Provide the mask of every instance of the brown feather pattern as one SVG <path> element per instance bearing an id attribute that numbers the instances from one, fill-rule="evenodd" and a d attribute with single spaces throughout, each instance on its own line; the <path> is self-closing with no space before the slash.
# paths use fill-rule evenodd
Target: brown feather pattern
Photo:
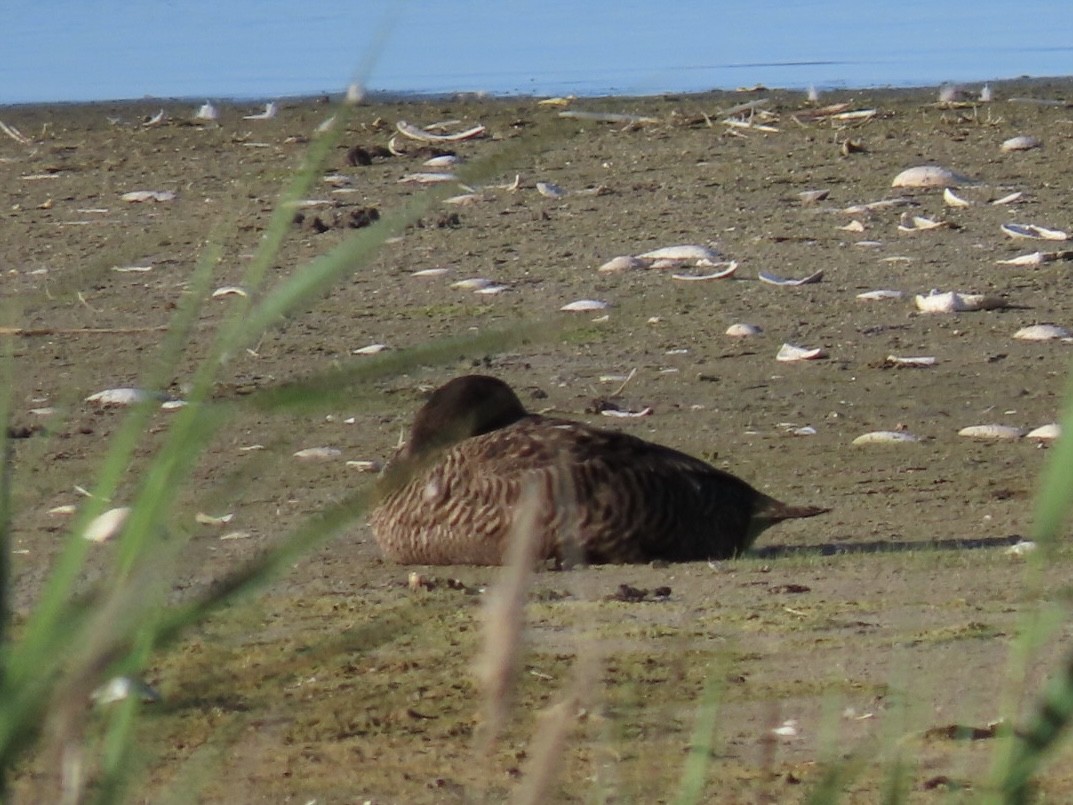
<path id="1" fill-rule="evenodd" d="M 743 480 L 681 452 L 624 433 L 596 428 L 582 423 L 527 413 L 509 386 L 495 378 L 471 374 L 453 380 L 436 390 L 416 417 L 410 440 L 389 464 L 381 479 L 380 500 L 370 519 L 375 537 L 386 557 L 403 564 L 500 564 L 504 559 L 517 505 L 527 484 L 535 484 L 543 500 L 537 524 L 540 557 L 589 563 L 704 560 L 729 558 L 746 550 L 763 530 L 783 520 L 820 514 L 827 508 L 786 505 L 757 491 Z"/>

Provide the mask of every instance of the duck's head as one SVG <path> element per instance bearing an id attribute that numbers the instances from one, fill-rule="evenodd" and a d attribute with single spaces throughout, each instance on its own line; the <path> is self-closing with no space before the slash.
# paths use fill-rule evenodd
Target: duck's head
<path id="1" fill-rule="evenodd" d="M 504 382 L 494 377 L 481 375 L 466 375 L 453 379 L 436 389 L 416 415 L 408 442 L 404 450 L 406 458 L 420 458 L 468 438 L 488 433 L 507 426 L 527 416 L 528 412 L 511 388 Z"/>

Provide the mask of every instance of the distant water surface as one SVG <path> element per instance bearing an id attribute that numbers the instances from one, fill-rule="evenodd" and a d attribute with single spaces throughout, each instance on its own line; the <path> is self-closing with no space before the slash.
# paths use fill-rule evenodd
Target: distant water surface
<path id="1" fill-rule="evenodd" d="M 669 2 L 630 0 L 521 0 L 435 2 L 431 0 L 340 2 L 265 0 L 2 0 L 0 34 L 0 104 L 137 98 L 148 96 L 206 99 L 265 98 L 338 92 L 354 81 L 374 90 L 421 93 L 481 91 L 497 94 L 654 94 L 762 84 L 775 87 L 910 86 L 1016 77 L 1073 75 L 1073 2 L 1069 0 L 903 0 L 897 3 L 835 0 L 676 0 Z"/>

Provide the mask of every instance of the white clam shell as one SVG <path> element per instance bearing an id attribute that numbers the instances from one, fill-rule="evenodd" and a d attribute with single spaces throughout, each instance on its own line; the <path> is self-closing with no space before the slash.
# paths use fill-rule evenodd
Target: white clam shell
<path id="1" fill-rule="evenodd" d="M 615 273 L 623 271 L 644 268 L 650 264 L 650 261 L 638 257 L 627 255 L 623 255 L 611 259 L 599 266 L 597 270 L 603 273 Z"/>
<path id="2" fill-rule="evenodd" d="M 1024 434 L 1023 430 L 1015 427 L 995 424 L 971 426 L 963 428 L 958 432 L 959 436 L 978 440 L 995 441 L 1012 441 L 1020 439 Z"/>
<path id="3" fill-rule="evenodd" d="M 760 335 L 763 331 L 761 327 L 757 325 L 748 323 L 736 323 L 729 326 L 725 332 L 726 335 L 738 338 L 750 337 Z"/>
<path id="4" fill-rule="evenodd" d="M 1063 339 L 1069 339 L 1071 335 L 1070 331 L 1065 328 L 1056 325 L 1048 324 L 1038 324 L 1019 329 L 1013 336 L 1015 339 L 1033 341 L 1041 341 Z"/>
<path id="5" fill-rule="evenodd" d="M 486 278 L 469 278 L 453 282 L 450 287 L 458 289 L 475 291 L 492 286 L 496 284 L 493 280 Z"/>
<path id="6" fill-rule="evenodd" d="M 1034 429 L 1026 434 L 1026 438 L 1044 441 L 1053 441 L 1060 437 L 1061 433 L 1061 426 L 1057 423 L 1050 423 Z"/>
<path id="7" fill-rule="evenodd" d="M 581 299 L 569 303 L 562 306 L 559 310 L 569 312 L 581 312 L 602 310 L 608 308 L 609 304 L 605 301 L 589 299 Z"/>
<path id="8" fill-rule="evenodd" d="M 997 264 L 1017 266 L 1038 266 L 1057 258 L 1056 254 L 1047 253 L 1036 251 L 1036 252 L 1020 255 L 1016 257 L 1003 260 L 996 261 Z"/>
<path id="9" fill-rule="evenodd" d="M 352 354 L 357 355 L 373 355 L 378 354 L 386 350 L 390 349 L 387 345 L 379 343 L 376 343 L 352 350 Z"/>
<path id="10" fill-rule="evenodd" d="M 923 356 L 901 357 L 893 355 L 889 355 L 886 359 L 886 363 L 895 367 L 916 368 L 926 368 L 934 366 L 938 364 L 938 360 L 933 356 Z"/>
<path id="11" fill-rule="evenodd" d="M 417 277 L 432 277 L 445 275 L 450 272 L 450 269 L 446 267 L 432 267 L 434 268 L 423 269 L 412 272 L 410 276 Z"/>
<path id="12" fill-rule="evenodd" d="M 1024 195 L 1022 191 L 1015 191 L 991 202 L 992 205 L 1005 205 L 1017 202 L 1022 199 L 1023 195 Z"/>
<path id="13" fill-rule="evenodd" d="M 907 169 L 898 174 L 892 181 L 892 187 L 920 188 L 938 188 L 953 187 L 973 182 L 969 178 L 937 165 L 926 165 Z"/>
<path id="14" fill-rule="evenodd" d="M 228 296 L 233 296 L 248 297 L 249 295 L 247 290 L 241 286 L 233 285 L 222 286 L 213 291 L 212 298 L 222 298 Z"/>
<path id="15" fill-rule="evenodd" d="M 397 181 L 400 183 L 425 184 L 433 184 L 457 181 L 457 177 L 455 173 L 439 172 L 418 172 L 405 175 Z"/>
<path id="16" fill-rule="evenodd" d="M 234 517 L 233 512 L 218 516 L 209 515 L 202 512 L 195 513 L 195 522 L 202 525 L 215 526 L 220 526 L 228 524 L 233 521 Z"/>
<path id="17" fill-rule="evenodd" d="M 805 277 L 795 279 L 785 278 L 766 272 L 759 272 L 758 279 L 764 283 L 779 286 L 798 286 L 817 283 L 822 279 L 824 271 L 821 269 Z"/>
<path id="18" fill-rule="evenodd" d="M 460 164 L 461 160 L 457 155 L 445 154 L 425 160 L 422 164 L 426 167 L 440 168 L 445 167 L 451 167 Z"/>
<path id="19" fill-rule="evenodd" d="M 366 472 L 375 473 L 380 472 L 383 468 L 383 463 L 377 459 L 367 460 L 362 460 L 348 460 L 345 466 L 353 468 L 361 472 Z"/>
<path id="20" fill-rule="evenodd" d="M 101 513 L 89 523 L 82 535 L 86 540 L 99 543 L 109 540 L 121 530 L 130 513 L 130 507 L 117 507 Z"/>
<path id="21" fill-rule="evenodd" d="M 273 102 L 266 103 L 264 111 L 259 113 L 244 116 L 243 120 L 266 120 L 274 118 L 278 112 L 278 106 Z"/>
<path id="22" fill-rule="evenodd" d="M 1000 146 L 1000 150 L 1004 152 L 1014 152 L 1025 151 L 1039 148 L 1043 145 L 1042 140 L 1038 137 L 1030 135 L 1023 135 L 1010 138 L 1004 141 Z"/>
<path id="23" fill-rule="evenodd" d="M 509 289 L 509 286 L 500 284 L 494 284 L 477 289 L 473 292 L 483 295 L 497 295 Z"/>
<path id="24" fill-rule="evenodd" d="M 865 231 L 865 225 L 860 221 L 855 219 L 842 226 L 838 227 L 838 229 L 851 232 L 861 232 Z"/>
<path id="25" fill-rule="evenodd" d="M 815 189 L 802 191 L 797 194 L 803 204 L 812 204 L 827 199 L 830 193 L 829 189 Z"/>
<path id="26" fill-rule="evenodd" d="M 484 197 L 479 193 L 466 193 L 443 199 L 442 203 L 461 206 L 470 205 L 482 200 Z"/>
<path id="27" fill-rule="evenodd" d="M 956 313 L 998 309 L 1008 306 L 1005 300 L 980 294 L 965 294 L 957 292 L 941 292 L 934 290 L 926 295 L 916 295 L 915 300 L 916 307 L 921 311 L 928 313 Z"/>
<path id="28" fill-rule="evenodd" d="M 103 407 L 118 406 L 131 406 L 154 398 L 156 396 L 142 389 L 130 388 L 115 388 L 104 390 L 91 395 L 84 400 Z"/>
<path id="29" fill-rule="evenodd" d="M 944 202 L 947 206 L 961 208 L 970 206 L 974 203 L 958 195 L 951 189 L 948 187 L 944 189 L 943 196 Z"/>
<path id="30" fill-rule="evenodd" d="M 879 290 L 868 291 L 857 294 L 856 298 L 865 301 L 874 301 L 900 299 L 905 295 L 902 291 L 887 289 L 877 289 Z"/>
<path id="31" fill-rule="evenodd" d="M 1030 224 L 1007 223 L 1000 226 L 1003 233 L 1012 238 L 1019 239 L 1039 239 L 1063 241 L 1068 240 L 1068 233 L 1055 229 L 1051 229 Z"/>
<path id="32" fill-rule="evenodd" d="M 683 281 L 702 281 L 723 279 L 731 277 L 734 275 L 738 267 L 737 261 L 731 261 L 727 263 L 717 264 L 722 267 L 721 270 L 703 274 L 691 274 L 675 273 L 671 275 L 673 279 Z"/>
<path id="33" fill-rule="evenodd" d="M 143 681 L 127 676 L 117 676 L 92 692 L 90 696 L 94 703 L 101 706 L 115 703 L 136 696 L 144 703 L 153 703 L 162 701 L 162 695 Z"/>
<path id="34" fill-rule="evenodd" d="M 558 185 L 550 182 L 536 182 L 536 190 L 543 196 L 552 199 L 560 199 L 567 195 L 567 191 Z"/>
<path id="35" fill-rule="evenodd" d="M 321 461 L 335 459 L 343 453 L 339 449 L 330 447 L 321 446 L 307 448 L 296 451 L 293 455 L 296 459 L 307 461 Z"/>
<path id="36" fill-rule="evenodd" d="M 714 262 L 719 260 L 722 256 L 715 250 L 707 246 L 687 244 L 659 248 L 636 256 L 649 260 L 665 260 L 675 262 L 682 262 L 694 260 L 706 260 Z"/>
<path id="37" fill-rule="evenodd" d="M 1020 540 L 1005 550 L 1004 554 L 1008 556 L 1019 557 L 1024 557 L 1038 549 L 1038 545 L 1036 542 L 1029 540 Z"/>
<path id="38" fill-rule="evenodd" d="M 939 228 L 944 228 L 950 225 L 946 222 L 921 216 L 914 216 L 909 213 L 902 213 L 898 227 L 899 231 L 906 232 L 911 232 L 926 231 Z"/>
<path id="39" fill-rule="evenodd" d="M 776 356 L 776 360 L 782 362 L 793 362 L 822 359 L 827 357 L 826 351 L 821 348 L 806 348 L 785 343 L 780 348 Z"/>
<path id="40" fill-rule="evenodd" d="M 916 443 L 920 441 L 920 438 L 910 433 L 903 431 L 874 431 L 860 435 L 852 441 L 852 445 L 893 444 Z"/>
<path id="41" fill-rule="evenodd" d="M 455 142 L 474 138 L 482 136 L 486 130 L 483 125 L 477 125 L 469 129 L 451 134 L 437 134 L 417 127 L 404 121 L 398 121 L 396 127 L 399 132 L 409 138 L 424 142 Z"/>
<path id="42" fill-rule="evenodd" d="M 143 190 L 139 191 L 132 191 L 122 194 L 121 200 L 134 203 L 151 201 L 156 202 L 166 202 L 174 200 L 178 194 L 172 191 L 160 191 Z"/>

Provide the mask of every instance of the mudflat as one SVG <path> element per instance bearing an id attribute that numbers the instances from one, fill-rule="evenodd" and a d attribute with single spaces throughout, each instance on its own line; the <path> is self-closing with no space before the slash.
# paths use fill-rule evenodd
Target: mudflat
<path id="1" fill-rule="evenodd" d="M 22 137 L 0 135 L 0 261 L 15 436 L 13 551 L 16 614 L 27 614 L 66 536 L 70 521 L 55 508 L 80 504 L 126 411 L 85 401 L 106 388 L 143 387 L 200 260 L 215 261 L 187 351 L 153 392 L 179 399 L 240 295 L 208 292 L 244 283 L 274 211 L 332 113 L 344 128 L 290 224 L 257 298 L 353 237 L 392 236 L 348 275 L 218 368 L 213 398 L 230 416 L 175 498 L 175 539 L 187 540 L 166 574 L 173 602 L 188 598 L 264 552 L 307 519 L 376 479 L 361 463 L 388 459 L 429 388 L 474 370 L 508 380 L 529 408 L 621 429 L 704 458 L 783 501 L 829 507 L 829 514 L 772 528 L 747 557 L 711 564 L 591 567 L 535 575 L 509 723 L 491 751 L 479 748 L 485 705 L 474 668 L 481 650 L 482 603 L 501 575 L 499 568 L 403 568 L 383 561 L 362 518 L 264 589 L 153 658 L 144 678 L 164 695 L 139 726 L 145 773 L 137 794 L 152 802 L 179 785 L 206 802 L 493 802 L 546 778 L 553 802 L 665 802 L 678 794 L 696 737 L 712 735 L 704 798 L 713 801 L 802 801 L 844 759 L 846 801 L 878 802 L 897 763 L 909 764 L 907 801 L 981 794 L 1000 741 L 989 722 L 1030 712 L 1041 682 L 1065 654 L 1072 554 L 1063 537 L 1044 564 L 1007 550 L 1032 533 L 1033 495 L 1051 443 L 1037 438 L 972 439 L 959 430 L 999 424 L 1023 434 L 1058 419 L 1072 354 L 1069 339 L 1023 340 L 1014 333 L 1038 323 L 1073 328 L 1069 241 L 1011 237 L 1007 223 L 1073 233 L 1073 80 L 993 84 L 994 100 L 939 104 L 932 89 L 833 92 L 810 104 L 801 94 L 767 91 L 541 104 L 534 99 L 454 99 L 362 105 L 345 113 L 323 100 L 281 102 L 276 117 L 250 121 L 253 106 L 223 106 L 216 121 L 193 121 L 194 105 L 156 102 L 0 108 L 0 119 Z M 433 343 L 447 346 L 436 362 L 340 388 L 305 407 L 261 404 L 274 392 Z M 647 264 L 600 272 L 609 259 L 685 244 L 715 248 L 717 265 Z M 14 790 L 28 802 L 59 785 L 53 754 L 28 759 Z M 174 414 L 155 414 L 118 497 L 133 495 Z M 961 175 L 952 189 L 891 187 L 900 171 L 931 164 Z M 565 729 L 556 777 L 536 767 L 533 733 L 552 722 Z M 934 291 L 984 296 L 983 310 L 922 313 L 914 298 Z M 1022 668 L 1012 657 L 1019 629 L 1037 613 L 1055 624 Z M 484 125 L 484 137 L 425 145 L 397 133 L 399 120 L 442 134 Z M 1071 796 L 1069 758 L 1048 765 L 1039 789 L 1054 802 Z M 106 579 L 113 546 L 95 545 L 81 583 L 87 591 Z M 432 193 L 470 197 L 430 203 L 403 227 L 391 215 Z M 468 185 L 419 183 L 408 175 L 457 170 Z M 782 344 L 823 351 L 815 360 L 777 361 Z M 422 166 L 436 150 L 462 157 L 462 168 Z M 859 436 L 884 430 L 906 440 L 853 444 Z M 1016 136 L 1038 137 L 1042 147 L 1002 150 Z M 599 310 L 561 311 L 579 299 L 607 303 Z M 757 335 L 727 336 L 732 324 L 755 324 Z M 333 448 L 316 461 L 294 457 L 305 448 Z M 958 726 L 980 729 L 977 740 L 954 740 Z M 139 190 L 165 200 L 124 201 Z"/>

